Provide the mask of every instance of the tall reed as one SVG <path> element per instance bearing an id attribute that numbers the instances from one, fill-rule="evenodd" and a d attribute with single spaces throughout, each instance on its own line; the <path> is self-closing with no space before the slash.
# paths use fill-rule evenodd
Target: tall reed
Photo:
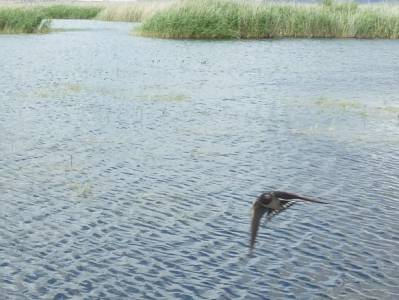
<path id="1" fill-rule="evenodd" d="M 102 7 L 96 6 L 74 5 L 52 5 L 48 6 L 39 6 L 35 8 L 42 11 L 45 14 L 46 18 L 51 19 L 91 19 L 97 16 L 97 15 L 102 9 Z"/>
<path id="2" fill-rule="evenodd" d="M 398 10 L 392 10 L 385 7 L 359 6 L 354 3 L 345 3 L 337 4 L 331 1 L 327 1 L 322 5 L 290 4 L 278 4 L 274 3 L 258 4 L 252 2 L 218 0 L 186 0 L 175 3 L 167 8 L 153 14 L 150 18 L 146 19 L 138 31 L 140 35 L 167 38 L 200 38 L 204 39 L 213 38 L 219 39 L 226 38 L 273 38 L 282 37 L 317 38 L 399 38 L 399 15 Z"/>
<path id="3" fill-rule="evenodd" d="M 0 33 L 33 33 L 44 32 L 48 31 L 49 27 L 49 23 L 46 19 L 45 15 L 42 11 L 34 9 L 15 8 L 11 7 L 4 8 L 0 8 Z"/>
<path id="4" fill-rule="evenodd" d="M 102 8 L 94 6 L 84 6 L 62 5 L 51 5 L 49 6 L 32 6 L 28 7 L 18 6 L 14 6 L 0 7 L 0 33 L 30 33 L 47 32 L 49 31 L 50 19 L 89 19 L 95 17 Z"/>
<path id="5" fill-rule="evenodd" d="M 99 13 L 96 18 L 97 19 L 107 21 L 115 21 L 136 22 L 140 22 L 151 17 L 156 13 L 165 9 L 173 5 L 175 2 L 170 1 L 166 0 L 167 1 L 155 1 L 137 2 L 133 2 L 129 4 L 109 4 L 104 7 Z"/>

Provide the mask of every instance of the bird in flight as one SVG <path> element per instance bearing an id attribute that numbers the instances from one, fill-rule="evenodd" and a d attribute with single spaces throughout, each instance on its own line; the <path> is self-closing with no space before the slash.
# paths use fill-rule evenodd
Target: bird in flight
<path id="1" fill-rule="evenodd" d="M 268 220 L 285 210 L 299 201 L 319 203 L 326 203 L 321 201 L 316 200 L 290 193 L 286 192 L 278 191 L 273 191 L 269 192 L 264 192 L 257 198 L 252 207 L 252 212 L 251 233 L 250 248 L 253 249 L 255 242 L 261 219 L 266 212 L 269 219 Z"/>

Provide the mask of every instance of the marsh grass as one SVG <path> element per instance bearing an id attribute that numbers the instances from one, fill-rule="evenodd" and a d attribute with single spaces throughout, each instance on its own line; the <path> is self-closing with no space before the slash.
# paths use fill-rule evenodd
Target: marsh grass
<path id="1" fill-rule="evenodd" d="M 395 39 L 399 38 L 399 6 L 381 5 L 359 5 L 355 3 L 337 3 L 332 0 L 325 0 L 320 4 L 300 4 L 264 3 L 234 0 L 170 0 L 166 1 L 155 1 L 135 2 L 127 4 L 108 4 L 104 6 L 74 5 L 42 5 L 25 8 L 20 6 L 14 7 L 0 7 L 0 33 L 27 33 L 48 32 L 50 19 L 58 18 L 63 19 L 88 19 L 95 18 L 100 20 L 113 21 L 144 22 L 137 30 L 139 35 L 166 38 L 213 39 L 252 39 L 288 37 L 293 38 L 374 38 Z"/>
<path id="2" fill-rule="evenodd" d="M 47 19 L 91 19 L 97 16 L 97 15 L 103 8 L 99 6 L 94 6 L 72 5 L 52 5 L 48 6 L 43 6 L 34 8 L 43 12 Z"/>
<path id="3" fill-rule="evenodd" d="M 55 5 L 49 6 L 34 6 L 26 7 L 16 6 L 0 7 L 0 33 L 44 33 L 49 31 L 50 19 L 58 18 L 63 19 L 89 19 L 95 17 L 101 9 L 101 7 L 87 6 L 56 5 Z"/>
<path id="4" fill-rule="evenodd" d="M 234 38 L 276 38 L 283 37 L 306 38 L 381 38 L 394 39 L 399 38 L 399 16 L 398 9 L 392 9 L 388 6 L 359 6 L 354 3 L 336 3 L 332 1 L 326 1 L 321 5 L 295 4 L 280 4 L 276 3 L 258 4 L 249 2 L 220 0 L 183 0 L 157 12 L 147 19 L 137 31 L 140 35 L 165 38 L 215 39 Z"/>
<path id="5" fill-rule="evenodd" d="M 110 4 L 104 7 L 99 13 L 96 17 L 96 19 L 106 21 L 113 21 L 136 22 L 141 22 L 151 17 L 155 14 L 168 8 L 176 3 L 172 1 L 147 1 L 145 2 L 135 2 L 128 4 Z"/>
<path id="6" fill-rule="evenodd" d="M 19 8 L 0 8 L 0 33 L 41 33 L 49 31 L 49 22 L 42 11 L 29 9 Z"/>

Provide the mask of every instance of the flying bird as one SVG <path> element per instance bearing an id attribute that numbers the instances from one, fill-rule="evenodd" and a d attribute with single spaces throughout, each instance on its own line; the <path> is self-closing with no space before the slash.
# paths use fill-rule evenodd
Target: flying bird
<path id="1" fill-rule="evenodd" d="M 251 233 L 250 248 L 253 249 L 255 242 L 261 219 L 266 212 L 269 219 L 268 220 L 285 210 L 299 201 L 319 203 L 327 203 L 320 201 L 316 200 L 290 193 L 286 192 L 278 191 L 273 191 L 269 192 L 264 192 L 257 198 L 252 207 L 252 213 L 253 211 L 251 226 Z"/>

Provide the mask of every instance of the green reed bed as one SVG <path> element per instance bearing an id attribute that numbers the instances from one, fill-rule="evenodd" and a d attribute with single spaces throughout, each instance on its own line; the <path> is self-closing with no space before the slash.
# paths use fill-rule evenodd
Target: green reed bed
<path id="1" fill-rule="evenodd" d="M 49 23 L 46 19 L 45 15 L 42 11 L 34 9 L 14 8 L 0 8 L 0 33 L 35 33 L 44 32 L 48 31 L 49 27 Z"/>
<path id="2" fill-rule="evenodd" d="M 379 38 L 394 39 L 399 38 L 399 15 L 398 10 L 383 6 L 359 6 L 353 3 L 336 4 L 330 0 L 321 5 L 291 4 L 282 4 L 272 3 L 266 4 L 221 0 L 188 0 L 177 2 L 167 8 L 153 14 L 150 18 L 146 19 L 138 31 L 140 35 L 165 38 L 192 38 L 205 39 L 214 38 L 218 39 L 229 38 L 276 38 L 283 37 L 306 38 Z"/>
<path id="3" fill-rule="evenodd" d="M 102 8 L 101 7 L 83 6 L 59 5 L 53 5 L 49 6 L 32 6 L 27 8 L 19 6 L 11 7 L 0 7 L 0 33 L 41 33 L 49 31 L 50 19 L 90 19 L 95 17 Z"/>
<path id="4" fill-rule="evenodd" d="M 71 5 L 70 5 L 53 5 L 49 6 L 36 7 L 37 9 L 42 11 L 48 19 L 91 19 L 97 16 L 97 15 L 102 9 L 102 7 L 96 6 Z"/>

